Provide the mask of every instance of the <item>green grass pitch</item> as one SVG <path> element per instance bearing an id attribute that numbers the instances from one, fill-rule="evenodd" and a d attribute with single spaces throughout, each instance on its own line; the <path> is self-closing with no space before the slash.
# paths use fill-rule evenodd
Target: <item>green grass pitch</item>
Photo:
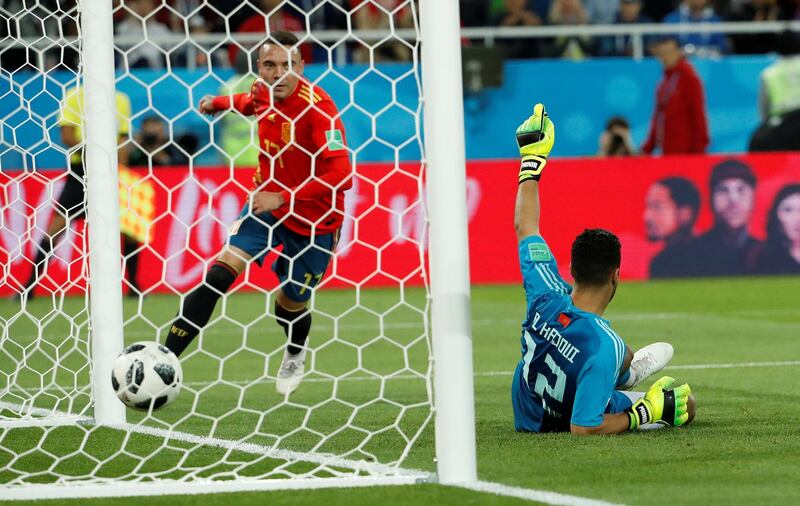
<path id="1" fill-rule="evenodd" d="M 511 373 L 519 357 L 519 324 L 525 310 L 522 289 L 515 286 L 473 287 L 473 324 L 476 420 L 479 478 L 487 481 L 633 505 L 688 504 L 800 504 L 800 392 L 800 277 L 624 283 L 606 315 L 632 349 L 654 341 L 670 341 L 677 351 L 668 373 L 692 386 L 699 406 L 695 423 L 687 428 L 634 433 L 611 437 L 574 437 L 567 434 L 532 435 L 514 433 L 509 388 Z M 376 396 L 382 384 L 376 376 L 395 373 L 397 378 L 383 382 L 383 401 L 368 406 L 350 420 L 352 425 L 369 431 L 397 422 L 350 457 L 392 461 L 403 446 L 403 436 L 422 424 L 428 414 L 424 402 L 427 349 L 418 312 L 424 307 L 424 293 L 408 290 L 402 304 L 395 290 L 367 290 L 356 300 L 352 291 L 319 291 L 317 309 L 342 319 L 337 341 L 328 341 L 332 319 L 319 314 L 312 331 L 317 373 L 297 391 L 297 406 L 281 405 L 270 382 L 247 382 L 267 370 L 273 375 L 281 344 L 279 328 L 266 317 L 245 330 L 239 321 L 250 321 L 269 307 L 264 296 L 240 293 L 228 299 L 225 318 L 215 322 L 202 344 L 209 353 L 198 353 L 184 361 L 185 380 L 197 394 L 184 392 L 158 416 L 184 429 L 230 439 L 260 430 L 289 435 L 279 442 L 287 448 L 339 452 L 363 441 L 363 432 L 349 430 L 329 438 L 319 447 L 320 434 L 332 434 L 357 406 Z M 530 502 L 435 485 L 170 497 L 169 505 L 201 504 L 521 504 Z M 31 313 L 41 318 L 50 342 L 29 358 L 34 370 L 17 371 L 16 383 L 33 387 L 51 356 L 74 368 L 84 358 L 65 344 L 65 336 L 85 336 L 86 313 L 81 310 L 82 299 L 56 300 L 63 313 L 75 315 L 71 322 L 53 310 L 54 301 L 40 297 L 31 305 Z M 0 429 L 0 482 L 8 481 L 16 472 L 42 470 L 53 463 L 29 449 L 42 443 L 51 453 L 68 452 L 78 438 L 69 428 L 51 433 L 48 441 L 40 442 L 40 429 Z M 156 328 L 166 324 L 178 305 L 175 297 L 151 296 L 144 300 L 140 319 L 134 301 L 126 300 L 126 341 L 154 338 Z M 8 401 L 9 375 L 25 349 L 9 345 L 7 337 L 34 335 L 35 320 L 13 318 L 17 304 L 0 300 L 5 343 L 0 348 L 0 398 Z M 147 471 L 169 473 L 177 460 L 170 452 L 153 452 L 153 441 L 143 437 L 124 442 L 131 455 L 150 454 Z M 401 467 L 433 471 L 433 428 L 429 423 Z M 340 381 L 335 395 L 344 402 L 324 404 L 317 414 L 306 419 L 307 430 L 293 432 L 305 413 L 301 405 L 319 405 L 334 392 L 328 376 L 352 375 L 353 381 Z M 87 442 L 87 450 L 100 457 L 122 441 L 111 433 L 100 440 Z M 49 372 L 59 385 L 84 384 L 88 376 L 57 370 Z M 131 462 L 118 461 L 98 470 L 104 477 L 130 472 Z M 192 463 L 210 466 L 220 454 L 212 451 L 191 453 Z M 244 472 L 256 473 L 279 463 L 255 460 Z M 211 419 L 230 413 L 239 401 L 243 408 L 213 429 Z M 120 505 L 120 499 L 80 500 L 87 504 Z M 125 499 L 125 504 L 151 504 L 160 498 Z M 29 452 L 30 457 L 9 466 L 14 453 Z M 207 388 L 202 385 L 221 376 L 228 384 Z M 64 465 L 77 474 L 86 462 L 73 461 Z M 196 416 L 184 416 L 197 395 Z M 86 395 L 77 394 L 74 407 L 80 407 Z M 362 348 L 362 363 L 353 349 Z M 301 465 L 287 470 L 307 472 Z M 382 334 L 393 340 L 373 339 Z M 275 443 L 266 436 L 261 444 Z"/>

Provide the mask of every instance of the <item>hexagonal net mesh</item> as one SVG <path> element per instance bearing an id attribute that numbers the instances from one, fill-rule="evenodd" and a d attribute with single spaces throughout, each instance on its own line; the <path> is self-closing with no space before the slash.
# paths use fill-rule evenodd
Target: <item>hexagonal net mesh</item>
<path id="1" fill-rule="evenodd" d="M 124 343 L 146 340 L 164 342 L 182 305 L 202 286 L 220 296 L 219 286 L 206 281 L 206 274 L 241 224 L 240 213 L 255 217 L 247 202 L 259 191 L 281 192 L 285 202 L 268 226 L 256 219 L 264 265 L 250 260 L 231 288 L 221 295 L 208 322 L 181 356 L 184 383 L 176 401 L 158 410 L 126 411 L 127 423 L 99 427 L 94 421 L 92 341 L 104 337 L 93 334 L 89 298 L 87 241 L 93 226 L 84 220 L 83 132 L 86 124 L 83 71 L 80 9 L 73 0 L 0 2 L 0 178 L 2 283 L 0 287 L 0 489 L 92 484 L 199 483 L 277 479 L 421 475 L 406 468 L 430 466 L 433 449 L 414 444 L 430 429 L 432 402 L 425 251 L 426 221 L 419 113 L 421 109 L 416 6 L 411 0 L 311 1 L 122 0 L 114 2 L 121 245 Z M 302 384 L 288 396 L 276 392 L 276 380 L 289 338 L 276 320 L 276 301 L 282 292 L 305 301 L 312 319 Z M 287 76 L 299 81 L 294 90 L 273 84 L 261 52 L 266 36 L 285 29 L 300 37 Z M 203 96 L 241 97 L 251 105 L 222 110 L 214 116 L 199 114 L 198 104 Z M 276 111 L 273 100 L 305 100 L 301 112 Z M 333 159 L 348 172 L 337 180 L 324 177 Z M 323 113 L 330 122 L 326 129 L 300 119 Z M 304 154 L 311 172 L 287 184 L 285 173 L 302 174 Z M 266 99 L 251 87 L 261 71 Z M 299 216 L 312 205 L 323 206 L 323 215 Z M 335 244 L 335 253 L 325 268 L 326 245 Z"/>

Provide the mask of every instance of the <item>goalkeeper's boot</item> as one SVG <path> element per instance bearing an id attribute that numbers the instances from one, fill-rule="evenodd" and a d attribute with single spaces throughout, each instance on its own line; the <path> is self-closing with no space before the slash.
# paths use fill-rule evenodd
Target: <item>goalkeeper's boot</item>
<path id="1" fill-rule="evenodd" d="M 634 388 L 640 383 L 654 374 L 660 371 L 671 361 L 674 351 L 671 344 L 663 342 L 658 342 L 646 346 L 640 349 L 634 354 L 630 367 L 630 376 L 628 380 L 625 384 L 619 386 L 619 390 L 626 390 Z"/>
<path id="2" fill-rule="evenodd" d="M 304 375 L 305 369 L 305 365 L 306 347 L 304 346 L 300 353 L 293 355 L 288 352 L 288 349 L 284 351 L 284 355 L 276 380 L 276 389 L 279 394 L 288 395 L 298 388 Z M 308 341 L 305 342 L 307 347 Z"/>

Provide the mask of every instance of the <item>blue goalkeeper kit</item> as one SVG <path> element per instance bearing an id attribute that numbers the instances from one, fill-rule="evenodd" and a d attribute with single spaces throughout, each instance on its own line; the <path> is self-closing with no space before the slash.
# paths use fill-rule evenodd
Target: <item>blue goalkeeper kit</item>
<path id="1" fill-rule="evenodd" d="M 531 236 L 519 242 L 519 257 L 527 303 L 527 315 L 522 327 L 521 348 L 522 357 L 516 368 L 512 386 L 512 399 L 516 430 L 537 432 L 570 431 L 570 424 L 594 428 L 602 423 L 604 414 L 621 412 L 631 406 L 631 400 L 616 389 L 626 351 L 625 342 L 612 330 L 609 322 L 595 314 L 583 311 L 574 306 L 570 295 L 573 289 L 560 276 L 555 258 L 543 238 L 539 236 Z"/>

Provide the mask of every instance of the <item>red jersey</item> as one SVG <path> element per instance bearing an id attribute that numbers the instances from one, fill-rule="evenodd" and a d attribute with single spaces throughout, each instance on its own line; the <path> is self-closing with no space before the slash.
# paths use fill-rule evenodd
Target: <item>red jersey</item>
<path id="1" fill-rule="evenodd" d="M 344 192 L 352 186 L 352 171 L 346 146 L 345 131 L 334 102 L 325 91 L 303 79 L 299 80 L 295 89 L 286 99 L 272 102 L 268 85 L 260 78 L 254 81 L 250 92 L 228 96 L 215 97 L 212 102 L 218 111 L 233 107 L 244 115 L 257 115 L 260 146 L 259 165 L 253 178 L 258 191 L 280 192 L 286 203 L 280 208 L 271 212 L 278 219 L 288 215 L 283 224 L 294 232 L 306 236 L 329 233 L 339 228 L 343 220 Z"/>
<path id="2" fill-rule="evenodd" d="M 665 70 L 663 79 L 658 86 L 656 94 L 656 108 L 651 123 L 648 137 L 642 147 L 642 152 L 650 154 L 659 146 L 664 154 L 704 153 L 709 143 L 709 136 L 705 108 L 702 83 L 692 66 L 686 59 L 682 58 L 675 67 Z"/>

